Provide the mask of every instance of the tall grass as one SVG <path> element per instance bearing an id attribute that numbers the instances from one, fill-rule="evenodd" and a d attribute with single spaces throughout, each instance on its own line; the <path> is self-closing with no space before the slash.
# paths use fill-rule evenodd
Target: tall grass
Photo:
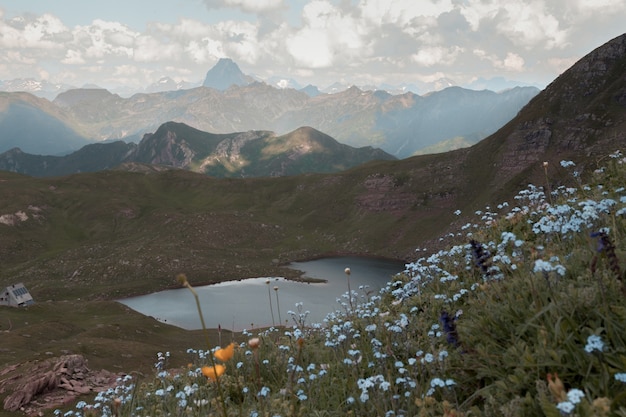
<path id="1" fill-rule="evenodd" d="M 626 243 L 626 159 L 618 151 L 604 161 L 605 165 L 590 173 L 586 185 L 573 162 L 564 160 L 559 167 L 546 167 L 546 181 L 550 183 L 550 168 L 572 171 L 572 186 L 527 186 L 513 201 L 467 215 L 468 222 L 457 233 L 441 238 L 447 249 L 419 257 L 374 296 L 364 287 L 351 291 L 321 324 L 309 323 L 303 302 L 296 305 L 288 326 L 243 332 L 250 341 L 239 344 L 218 383 L 202 375 L 202 368 L 211 364 L 217 347 L 206 349 L 188 348 L 189 366 L 183 369 L 168 369 L 161 353 L 153 377 L 143 380 L 128 377 L 118 380 L 120 385 L 57 415 L 153 415 L 307 416 L 626 416 L 626 309 L 624 271 L 624 254 Z"/>

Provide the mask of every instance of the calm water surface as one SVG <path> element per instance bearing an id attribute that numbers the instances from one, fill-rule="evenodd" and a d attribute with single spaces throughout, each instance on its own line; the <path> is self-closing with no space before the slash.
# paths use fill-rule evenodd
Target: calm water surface
<path id="1" fill-rule="evenodd" d="M 293 324 L 292 318 L 288 311 L 297 311 L 296 303 L 303 303 L 302 310 L 310 312 L 306 323 L 321 323 L 328 313 L 343 307 L 336 300 L 348 291 L 347 278 L 344 271 L 348 266 L 351 270 L 350 281 L 351 289 L 362 294 L 365 290 L 359 290 L 359 286 L 366 286 L 367 290 L 376 293 L 396 274 L 404 270 L 403 262 L 361 257 L 336 257 L 293 263 L 289 267 L 305 272 L 306 277 L 327 279 L 327 283 L 311 284 L 290 281 L 282 278 L 253 278 L 210 285 L 195 288 L 199 296 L 206 326 L 212 328 L 220 327 L 237 331 L 287 322 Z M 188 329 L 201 329 L 201 324 L 193 296 L 188 289 L 182 288 L 119 300 L 123 304 L 145 315 L 152 316 L 163 322 Z"/>

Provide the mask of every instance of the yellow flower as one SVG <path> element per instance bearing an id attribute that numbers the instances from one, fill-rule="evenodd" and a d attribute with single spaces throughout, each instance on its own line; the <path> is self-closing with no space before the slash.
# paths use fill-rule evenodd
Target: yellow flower
<path id="1" fill-rule="evenodd" d="M 212 367 L 207 366 L 203 366 L 201 370 L 203 375 L 209 379 L 213 380 L 214 381 L 225 372 L 225 366 L 219 364 L 214 366 L 210 366 Z"/>
<path id="2" fill-rule="evenodd" d="M 215 351 L 214 356 L 218 359 L 223 362 L 225 362 L 229 360 L 233 357 L 235 344 L 231 343 L 225 348 L 221 348 Z"/>

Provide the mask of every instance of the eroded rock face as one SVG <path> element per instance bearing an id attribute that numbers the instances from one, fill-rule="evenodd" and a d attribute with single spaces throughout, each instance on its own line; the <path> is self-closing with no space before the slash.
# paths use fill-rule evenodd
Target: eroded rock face
<path id="1" fill-rule="evenodd" d="M 67 355 L 38 362 L 28 362 L 7 367 L 0 371 L 0 394 L 8 393 L 3 402 L 4 409 L 8 411 L 21 411 L 29 415 L 37 415 L 48 409 L 58 408 L 73 402 L 81 395 L 106 389 L 115 386 L 118 375 L 105 370 L 93 371 L 88 368 L 86 359 L 81 355 Z"/>

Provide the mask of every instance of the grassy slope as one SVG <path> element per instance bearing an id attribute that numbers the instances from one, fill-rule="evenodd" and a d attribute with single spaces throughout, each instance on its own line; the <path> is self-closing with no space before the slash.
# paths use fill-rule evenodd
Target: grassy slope
<path id="1" fill-rule="evenodd" d="M 265 360 L 256 372 L 255 357 L 246 353 L 246 344 L 236 351 L 221 382 L 229 415 L 248 415 L 255 411 L 272 415 L 318 415 L 331 416 L 385 414 L 389 409 L 404 415 L 497 416 L 560 415 L 555 405 L 568 402 L 566 392 L 579 389 L 583 396 L 575 406 L 577 416 L 626 416 L 625 385 L 614 376 L 626 373 L 626 311 L 622 303 L 626 288 L 624 276 L 626 198 L 623 183 L 626 160 L 608 159 L 603 172 L 595 173 L 588 188 L 572 178 L 549 199 L 540 189 L 521 192 L 511 205 L 464 216 L 470 226 L 444 238 L 442 250 L 413 262 L 407 275 L 397 277 L 377 298 L 356 292 L 352 308 L 344 299 L 344 308 L 329 318 L 328 331 L 307 328 L 305 319 L 294 321 L 294 328 L 249 333 L 261 338 L 260 359 Z M 145 377 L 134 401 L 123 403 L 122 416 L 142 405 L 146 413 L 176 413 L 179 409 L 176 393 L 195 383 L 199 389 L 187 399 L 219 399 L 219 392 L 199 374 L 178 375 L 191 355 L 180 352 L 183 347 L 203 348 L 202 335 L 196 332 L 178 340 L 176 330 L 136 316 L 118 307 L 104 314 L 99 309 L 110 305 L 92 302 L 75 306 L 84 320 L 84 340 L 91 342 L 87 354 L 123 357 L 128 350 L 97 344 L 103 339 L 118 337 L 134 352 L 142 352 L 152 359 L 142 363 L 148 368 L 154 357 L 135 337 L 154 341 L 158 347 L 172 351 L 172 373 L 158 378 Z M 32 308 L 16 311 L 15 322 L 29 318 L 31 335 L 37 335 L 40 315 Z M 191 415 L 221 415 L 217 409 L 190 404 Z M 80 325 L 58 324 L 58 336 L 70 339 Z M 598 239 L 589 234 L 607 228 L 610 242 L 598 247 Z M 458 317 L 454 320 L 455 333 L 441 321 L 442 310 Z M 192 370 L 210 363 L 202 356 L 192 355 Z M 154 393 L 171 385 L 174 391 L 161 397 Z M 269 388 L 268 398 L 256 394 L 261 386 Z M 599 336 L 603 348 L 591 342 L 590 336 Z M 553 383 L 556 376 L 565 384 L 561 389 Z M 461 344 L 457 349 L 450 344 L 453 339 Z M 122 323 L 116 320 L 125 315 L 130 318 Z M 480 257 L 478 247 L 489 255 Z M 50 313 L 59 314 L 56 306 Z"/>

